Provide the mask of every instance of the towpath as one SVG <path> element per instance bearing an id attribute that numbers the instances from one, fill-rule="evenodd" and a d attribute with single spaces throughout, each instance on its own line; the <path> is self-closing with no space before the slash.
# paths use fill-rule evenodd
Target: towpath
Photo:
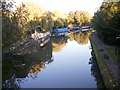
<path id="1" fill-rule="evenodd" d="M 114 62 L 112 57 L 111 56 L 107 51 L 106 49 L 106 45 L 99 39 L 96 32 L 93 32 L 92 35 L 91 39 L 93 40 L 101 54 L 101 55 L 106 63 L 110 71 L 112 72 L 113 76 L 119 83 L 120 85 L 120 77 L 119 79 L 120 72 L 118 72 L 118 65 Z"/>

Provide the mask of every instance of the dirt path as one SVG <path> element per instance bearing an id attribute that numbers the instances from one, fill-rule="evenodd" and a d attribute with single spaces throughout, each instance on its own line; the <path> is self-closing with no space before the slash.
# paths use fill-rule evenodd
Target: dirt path
<path id="1" fill-rule="evenodd" d="M 115 78 L 119 83 L 120 79 L 118 75 L 118 65 L 114 62 L 112 57 L 111 56 L 106 50 L 106 45 L 102 42 L 100 41 L 98 37 L 96 32 L 95 32 L 93 33 L 92 34 L 92 38 L 91 39 L 93 40 L 101 54 L 109 69 L 112 73 L 114 78 Z"/>

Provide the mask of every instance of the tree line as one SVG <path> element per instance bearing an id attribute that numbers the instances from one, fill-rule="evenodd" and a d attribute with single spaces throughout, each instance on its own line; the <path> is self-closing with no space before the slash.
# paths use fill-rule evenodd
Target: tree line
<path id="1" fill-rule="evenodd" d="M 71 27 L 75 25 L 90 25 L 90 21 L 92 17 L 87 11 L 71 11 L 68 13 L 64 13 L 54 10 L 55 11 L 50 11 L 46 9 L 41 7 L 35 3 L 31 2 L 21 3 L 18 7 L 17 5 L 16 10 L 13 11 L 12 8 L 15 3 L 15 2 L 12 1 L 10 2 L 5 1 L 7 2 L 2 2 L 2 24 L 3 22 L 2 31 L 2 44 L 3 48 L 10 47 L 12 44 L 17 42 L 21 40 L 27 36 L 27 31 L 30 30 L 37 28 L 39 28 L 44 31 L 48 31 L 53 32 L 51 31 L 55 28 L 62 28 Z"/>
<path id="2" fill-rule="evenodd" d="M 118 37 L 120 37 L 120 2 L 103 2 L 99 9 L 95 14 L 92 20 L 92 25 L 97 31 L 98 36 L 102 39 L 105 43 L 113 45 L 114 43 L 114 45 L 118 45 L 119 44 Z"/>

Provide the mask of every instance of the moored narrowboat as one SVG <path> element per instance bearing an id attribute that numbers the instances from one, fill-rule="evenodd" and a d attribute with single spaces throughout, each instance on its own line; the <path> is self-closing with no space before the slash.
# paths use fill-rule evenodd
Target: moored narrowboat
<path id="1" fill-rule="evenodd" d="M 57 33 L 64 32 L 68 32 L 68 28 L 60 28 L 58 29 L 53 29 L 53 33 Z"/>
<path id="2" fill-rule="evenodd" d="M 64 35 L 69 33 L 67 32 L 62 32 L 60 33 L 53 33 L 54 36 L 59 36 Z"/>

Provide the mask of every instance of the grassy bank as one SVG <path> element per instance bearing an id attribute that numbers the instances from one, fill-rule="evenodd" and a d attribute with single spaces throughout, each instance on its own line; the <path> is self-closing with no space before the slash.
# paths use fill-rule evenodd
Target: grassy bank
<path id="1" fill-rule="evenodd" d="M 112 57 L 116 64 L 117 62 L 117 64 L 120 63 L 119 59 L 120 57 L 119 53 L 120 51 L 119 49 L 117 52 L 116 52 L 114 48 L 106 48 L 107 51 Z"/>
<path id="2" fill-rule="evenodd" d="M 103 78 L 103 80 L 105 84 L 106 88 L 116 88 L 117 86 L 117 84 L 115 80 L 112 75 L 112 74 L 108 68 L 107 65 L 104 60 L 102 56 L 101 55 L 100 51 L 98 50 L 96 45 L 94 41 L 93 41 L 91 37 L 93 36 L 90 36 L 90 40 L 92 45 L 92 47 L 94 51 L 94 53 L 96 57 L 99 69 L 100 69 L 100 72 Z"/>

